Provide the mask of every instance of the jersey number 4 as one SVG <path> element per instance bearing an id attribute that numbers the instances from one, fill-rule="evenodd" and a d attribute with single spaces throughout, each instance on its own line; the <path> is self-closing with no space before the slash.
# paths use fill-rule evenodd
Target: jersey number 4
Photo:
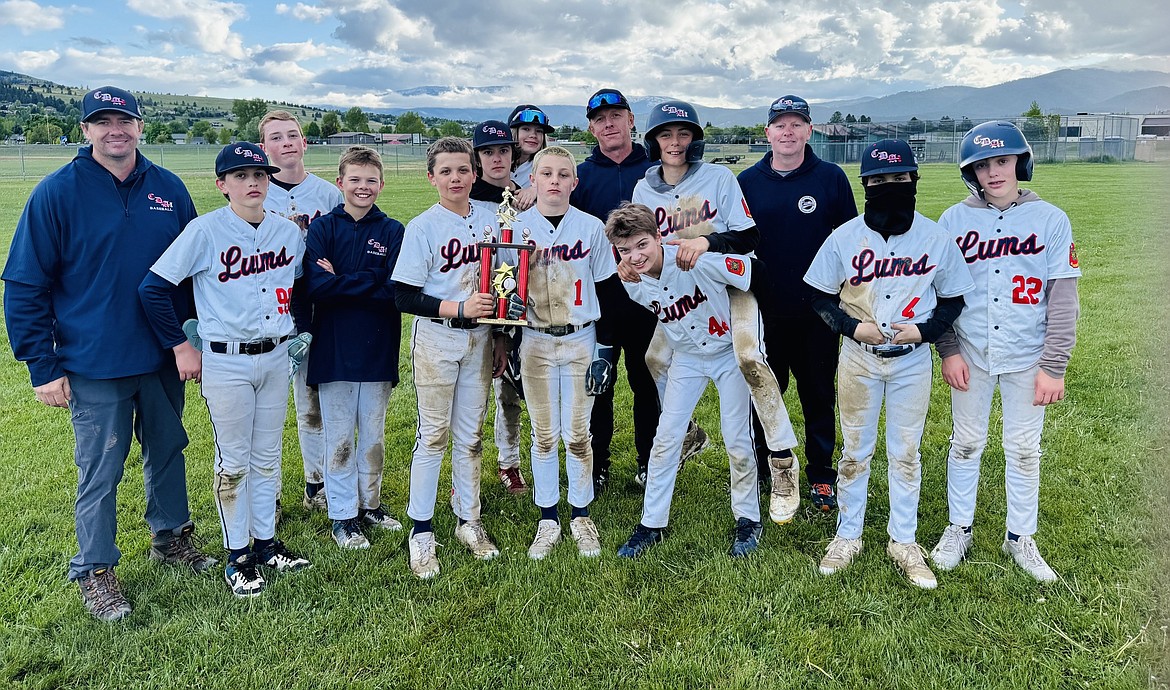
<path id="1" fill-rule="evenodd" d="M 710 317 L 709 322 L 709 333 L 716 336 L 721 337 L 730 331 L 726 322 L 720 322 L 714 317 Z"/>
<path id="2" fill-rule="evenodd" d="M 1039 303 L 1039 294 L 1042 288 L 1043 284 L 1040 279 L 1033 277 L 1026 277 L 1022 275 L 1017 275 L 1012 278 L 1013 285 L 1012 298 L 1013 303 L 1034 305 Z"/>

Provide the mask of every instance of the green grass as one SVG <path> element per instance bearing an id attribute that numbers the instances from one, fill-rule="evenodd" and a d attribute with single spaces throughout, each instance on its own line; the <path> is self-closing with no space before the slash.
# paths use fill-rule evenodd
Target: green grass
<path id="1" fill-rule="evenodd" d="M 639 518 L 627 392 L 619 393 L 614 486 L 593 505 L 605 549 L 600 560 L 580 561 L 568 542 L 542 563 L 525 558 L 538 515 L 529 498 L 512 498 L 487 474 L 483 483 L 484 519 L 504 554 L 494 563 L 477 563 L 453 540 L 453 517 L 441 505 L 435 516 L 443 574 L 425 583 L 409 574 L 401 535 L 375 535 L 369 551 L 341 553 L 329 538 L 327 519 L 299 509 L 300 461 L 291 414 L 286 428 L 283 538 L 316 564 L 305 573 L 273 578 L 263 598 L 245 603 L 231 598 L 217 572 L 197 577 L 148 562 L 140 455 L 132 453 L 119 499 L 121 578 L 136 609 L 126 621 L 109 626 L 90 619 L 64 575 L 75 546 L 71 508 L 76 479 L 68 417 L 34 402 L 26 372 L 0 340 L 0 475 L 7 479 L 0 517 L 0 685 L 19 687 L 487 687 L 1081 687 L 1124 688 L 1165 687 L 1170 677 L 1167 642 L 1170 542 L 1166 419 L 1170 410 L 1166 311 L 1170 166 L 1066 164 L 1040 167 L 1033 188 L 1070 214 L 1084 271 L 1079 339 L 1068 374 L 1068 399 L 1048 411 L 1039 542 L 1063 580 L 1047 587 L 1032 581 L 998 551 L 1004 516 L 1003 461 L 996 422 L 985 458 L 972 561 L 940 577 L 940 589 L 922 593 L 904 582 L 884 554 L 886 509 L 883 451 L 875 459 L 865 550 L 851 569 L 828 579 L 814 567 L 834 529 L 833 519 L 802 512 L 788 527 L 767 526 L 761 551 L 744 563 L 725 557 L 729 524 L 726 455 L 714 445 L 679 478 L 669 539 L 637 563 L 618 562 L 613 553 Z M 922 451 L 924 462 L 919 538 L 930 547 L 947 522 L 944 485 L 950 398 L 937 376 Z M 188 388 L 190 507 L 212 551 L 219 542 L 210 487 L 211 436 L 202 399 Z M 386 506 L 403 516 L 415 419 L 406 358 L 403 383 L 392 398 L 387 427 Z M 404 223 L 434 201 L 433 191 L 421 176 L 390 176 L 381 206 Z M 924 166 L 919 209 L 933 218 L 964 193 L 953 166 Z M 5 251 L 32 181 L 0 181 L 0 253 Z M 223 204 L 206 173 L 184 175 L 202 212 Z M 697 414 L 718 441 L 718 408 L 709 390 Z M 493 466 L 496 452 L 489 441 L 484 466 Z"/>

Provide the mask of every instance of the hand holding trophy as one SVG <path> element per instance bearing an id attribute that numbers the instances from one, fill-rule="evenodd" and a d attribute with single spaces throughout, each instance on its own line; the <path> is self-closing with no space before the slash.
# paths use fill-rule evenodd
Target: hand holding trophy
<path id="1" fill-rule="evenodd" d="M 528 230 L 523 231 L 523 243 L 513 243 L 512 225 L 516 220 L 516 211 L 511 205 L 512 195 L 511 190 L 505 189 L 497 213 L 500 236 L 498 242 L 492 242 L 490 227 L 485 229 L 483 240 L 478 244 L 480 255 L 480 292 L 490 292 L 497 297 L 495 318 L 479 318 L 478 323 L 525 326 L 529 324 L 525 317 L 528 288 L 528 275 L 529 261 L 533 248 L 528 242 Z M 500 249 L 514 251 L 518 263 L 514 267 L 503 261 L 497 262 L 497 254 Z"/>

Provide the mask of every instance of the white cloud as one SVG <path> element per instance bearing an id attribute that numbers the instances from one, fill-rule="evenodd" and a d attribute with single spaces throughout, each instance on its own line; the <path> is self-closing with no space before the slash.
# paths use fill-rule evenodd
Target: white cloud
<path id="1" fill-rule="evenodd" d="M 0 26 L 9 25 L 17 27 L 23 34 L 58 29 L 64 26 L 64 12 L 61 8 L 41 5 L 31 0 L 4 0 L 0 5 Z"/>
<path id="2" fill-rule="evenodd" d="M 56 50 L 45 50 L 43 51 L 26 51 L 12 52 L 0 54 L 0 61 L 11 64 L 16 71 L 27 74 L 34 75 L 44 71 L 54 65 L 60 56 Z"/>
<path id="3" fill-rule="evenodd" d="M 301 21 L 309 21 L 315 23 L 319 23 L 332 15 L 332 11 L 327 8 L 299 3 L 291 7 L 284 3 L 278 3 L 275 7 L 276 14 L 285 15 L 289 15 Z"/>
<path id="4" fill-rule="evenodd" d="M 235 58 L 243 58 L 246 54 L 241 36 L 231 31 L 231 24 L 247 18 L 246 7 L 237 3 L 214 0 L 185 0 L 181 2 L 152 0 L 127 0 L 128 8 L 147 16 L 176 22 L 180 27 L 171 35 L 177 40 L 212 54 L 222 54 Z"/>

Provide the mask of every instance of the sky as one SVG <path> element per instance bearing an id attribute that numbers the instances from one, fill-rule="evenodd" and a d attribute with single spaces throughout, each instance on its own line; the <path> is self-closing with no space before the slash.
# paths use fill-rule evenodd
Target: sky
<path id="1" fill-rule="evenodd" d="M 882 95 L 949 85 L 986 86 L 1066 68 L 1169 69 L 1170 33 L 1152 14 L 1151 0 L 1076 2 L 1065 0 L 970 0 L 879 2 L 856 0 L 521 0 L 514 2 L 474 0 L 317 0 L 310 2 L 228 2 L 221 0 L 119 0 L 73 3 L 32 0 L 0 0 L 0 68 L 75 86 L 117 85 L 134 91 L 265 99 L 312 105 L 376 107 L 477 107 L 584 103 L 598 87 L 617 87 L 628 95 L 682 98 L 701 106 L 743 108 L 765 105 L 781 94 L 794 93 L 813 101 Z"/>

